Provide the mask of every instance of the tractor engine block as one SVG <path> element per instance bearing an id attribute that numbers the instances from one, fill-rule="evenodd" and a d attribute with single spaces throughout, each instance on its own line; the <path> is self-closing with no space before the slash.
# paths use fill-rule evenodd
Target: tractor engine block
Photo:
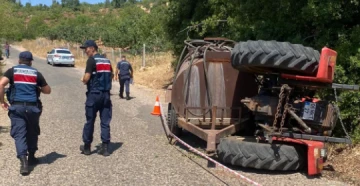
<path id="1" fill-rule="evenodd" d="M 330 103 L 327 101 L 323 101 L 315 99 L 308 99 L 304 98 L 301 100 L 297 100 L 293 103 L 293 107 L 296 113 L 308 126 L 314 130 L 316 130 L 318 134 L 326 136 L 331 135 L 331 131 L 335 128 L 337 119 L 338 119 L 334 105 Z"/>
<path id="2" fill-rule="evenodd" d="M 288 114 L 287 113 L 286 121 L 284 126 L 290 130 L 294 127 L 304 131 L 304 123 L 308 128 L 311 128 L 312 134 L 320 135 L 325 136 L 329 136 L 334 128 L 338 117 L 335 109 L 334 105 L 326 101 L 322 101 L 317 99 L 311 98 L 304 98 L 300 100 L 290 100 L 289 108 L 303 121 L 303 125 L 299 125 L 299 122 L 295 118 Z M 251 98 L 246 98 L 240 101 L 253 113 L 256 123 L 264 124 L 269 126 L 273 125 L 274 120 L 277 110 L 279 98 L 274 96 L 262 95 L 258 95 Z M 280 115 L 278 119 L 278 123 L 280 122 L 283 111 L 284 106 L 281 106 L 280 111 Z"/>

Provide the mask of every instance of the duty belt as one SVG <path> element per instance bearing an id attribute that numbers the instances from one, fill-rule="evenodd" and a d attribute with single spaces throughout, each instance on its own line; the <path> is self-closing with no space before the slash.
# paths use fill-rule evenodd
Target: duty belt
<path id="1" fill-rule="evenodd" d="M 17 105 L 30 106 L 36 106 L 39 104 L 36 102 L 23 102 L 15 101 L 11 104 L 13 105 Z"/>

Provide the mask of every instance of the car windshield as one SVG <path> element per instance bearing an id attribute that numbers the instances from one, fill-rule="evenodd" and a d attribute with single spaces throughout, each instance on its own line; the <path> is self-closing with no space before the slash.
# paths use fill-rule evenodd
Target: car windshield
<path id="1" fill-rule="evenodd" d="M 71 52 L 67 50 L 57 50 L 57 53 L 66 54 L 71 54 Z"/>

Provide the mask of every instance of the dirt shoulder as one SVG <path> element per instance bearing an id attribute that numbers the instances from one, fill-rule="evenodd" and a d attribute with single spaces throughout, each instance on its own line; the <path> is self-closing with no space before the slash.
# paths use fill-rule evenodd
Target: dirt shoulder
<path id="1" fill-rule="evenodd" d="M 6 111 L 1 108 L 0 109 L 0 133 L 5 133 L 9 131 L 10 127 L 10 121 L 7 114 L 7 111 Z M 4 72 L 5 71 L 9 68 L 10 68 L 14 65 L 14 61 L 13 61 L 10 59 L 6 59 L 2 61 L 1 60 L 0 67 L 0 72 Z M 2 76 L 2 74 L 0 74 L 0 79 Z"/>
<path id="2" fill-rule="evenodd" d="M 352 148 L 343 146 L 336 147 L 331 149 L 330 154 L 328 160 L 328 167 L 323 172 L 323 176 L 329 179 L 334 180 L 342 181 L 347 183 L 356 185 L 360 185 L 360 146 L 358 145 Z"/>

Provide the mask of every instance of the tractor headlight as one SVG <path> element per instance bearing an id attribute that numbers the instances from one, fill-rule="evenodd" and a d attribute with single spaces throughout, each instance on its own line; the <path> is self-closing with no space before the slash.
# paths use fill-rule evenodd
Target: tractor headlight
<path id="1" fill-rule="evenodd" d="M 322 157 L 326 157 L 327 155 L 327 149 L 324 148 L 320 150 L 320 156 Z"/>

